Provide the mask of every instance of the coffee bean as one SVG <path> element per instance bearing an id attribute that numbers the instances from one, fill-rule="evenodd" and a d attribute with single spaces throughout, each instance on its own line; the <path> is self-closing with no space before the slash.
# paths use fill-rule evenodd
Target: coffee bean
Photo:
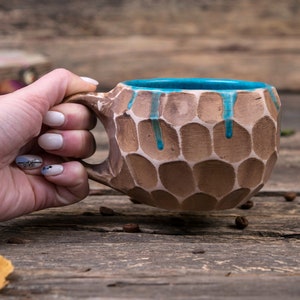
<path id="1" fill-rule="evenodd" d="M 87 212 L 83 212 L 82 215 L 83 216 L 92 216 L 96 215 L 92 212 L 86 211 Z"/>
<path id="2" fill-rule="evenodd" d="M 235 220 L 236 228 L 241 229 L 243 229 L 247 227 L 249 223 L 248 222 L 247 218 L 243 216 L 237 216 Z"/>
<path id="3" fill-rule="evenodd" d="M 123 227 L 123 231 L 126 232 L 131 233 L 135 233 L 140 232 L 140 229 L 138 224 L 134 223 L 127 223 L 129 224 L 124 224 Z"/>
<path id="4" fill-rule="evenodd" d="M 204 254 L 205 252 L 205 250 L 201 249 L 196 249 L 191 252 L 194 254 Z"/>
<path id="5" fill-rule="evenodd" d="M 82 272 L 88 272 L 92 270 L 92 269 L 88 267 L 89 268 L 85 268 L 80 271 Z"/>
<path id="6" fill-rule="evenodd" d="M 104 216 L 114 216 L 115 214 L 114 210 L 110 208 L 103 206 L 101 206 L 99 210 L 100 214 Z"/>
<path id="7" fill-rule="evenodd" d="M 286 192 L 284 195 L 285 200 L 289 202 L 293 201 L 297 196 L 298 195 L 294 192 Z"/>
<path id="8" fill-rule="evenodd" d="M 11 237 L 7 239 L 6 242 L 6 243 L 11 244 L 26 244 L 26 241 L 20 238 L 16 237 Z"/>
<path id="9" fill-rule="evenodd" d="M 243 209 L 247 210 L 245 209 L 250 209 L 252 208 L 254 204 L 252 200 L 249 200 L 247 201 L 238 207 L 238 208 Z"/>

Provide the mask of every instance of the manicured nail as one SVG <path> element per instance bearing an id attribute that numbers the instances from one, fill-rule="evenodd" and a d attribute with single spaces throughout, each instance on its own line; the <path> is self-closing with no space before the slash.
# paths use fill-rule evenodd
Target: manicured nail
<path id="1" fill-rule="evenodd" d="M 62 135 L 54 133 L 47 133 L 42 135 L 41 135 L 38 140 L 38 144 L 41 145 L 39 146 L 46 150 L 57 150 L 63 147 L 63 139 Z"/>
<path id="2" fill-rule="evenodd" d="M 21 156 L 17 156 L 15 160 L 16 163 L 19 168 L 29 170 L 38 168 L 42 166 L 43 161 L 41 157 L 34 155 L 19 155 Z"/>
<path id="3" fill-rule="evenodd" d="M 44 166 L 41 171 L 42 175 L 47 176 L 53 176 L 61 174 L 63 172 L 64 168 L 62 165 L 56 164 L 57 165 L 52 165 Z"/>
<path id="4" fill-rule="evenodd" d="M 98 81 L 89 77 L 86 77 L 82 76 L 81 79 L 84 80 L 84 81 L 94 85 L 96 86 L 100 83 Z"/>
<path id="5" fill-rule="evenodd" d="M 49 126 L 53 126 L 54 127 L 63 125 L 65 121 L 65 117 L 63 113 L 55 111 L 48 111 L 44 117 L 43 122 L 45 124 Z"/>

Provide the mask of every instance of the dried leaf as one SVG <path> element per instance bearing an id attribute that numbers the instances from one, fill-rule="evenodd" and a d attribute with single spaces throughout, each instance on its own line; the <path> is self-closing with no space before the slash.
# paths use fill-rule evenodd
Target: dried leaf
<path id="1" fill-rule="evenodd" d="M 7 276 L 13 272 L 14 268 L 11 262 L 12 261 L 7 260 L 7 259 L 0 255 L 0 290 L 4 288 L 8 283 L 8 282 L 6 279 Z"/>

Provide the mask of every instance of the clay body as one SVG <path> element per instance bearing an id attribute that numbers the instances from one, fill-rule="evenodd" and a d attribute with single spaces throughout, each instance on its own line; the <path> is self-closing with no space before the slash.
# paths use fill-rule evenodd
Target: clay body
<path id="1" fill-rule="evenodd" d="M 156 79 L 133 80 L 120 83 L 108 93 L 77 94 L 68 99 L 88 106 L 95 112 L 105 127 L 109 140 L 109 156 L 105 161 L 97 165 L 86 165 L 90 178 L 116 189 L 145 204 L 171 210 L 191 210 L 206 211 L 232 208 L 247 200 L 261 188 L 269 178 L 278 156 L 280 131 L 280 101 L 275 88 L 264 83 L 222 79 L 184 78 L 158 78 Z"/>

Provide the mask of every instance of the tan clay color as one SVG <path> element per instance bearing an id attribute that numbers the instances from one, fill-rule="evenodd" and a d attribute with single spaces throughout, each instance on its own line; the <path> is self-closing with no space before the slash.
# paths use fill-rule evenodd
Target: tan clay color
<path id="1" fill-rule="evenodd" d="M 226 137 L 226 120 L 224 120 L 224 108 L 222 96 L 218 91 L 196 90 L 185 90 L 181 92 L 160 92 L 157 111 L 158 117 L 156 125 L 159 129 L 163 143 L 163 149 L 159 149 L 153 123 L 150 117 L 155 92 L 141 89 L 136 91 L 124 83 L 120 83 L 111 92 L 103 93 L 76 94 L 67 100 L 82 103 L 95 112 L 107 131 L 110 150 L 108 158 L 99 165 L 90 165 L 86 164 L 90 178 L 109 186 L 128 195 L 137 201 L 149 205 L 171 210 L 179 210 L 206 211 L 232 208 L 247 200 L 263 186 L 268 179 L 278 156 L 279 142 L 279 108 L 280 102 L 276 90 L 272 87 L 273 100 L 269 88 L 258 88 L 252 91 L 237 90 L 232 119 L 232 137 Z"/>

